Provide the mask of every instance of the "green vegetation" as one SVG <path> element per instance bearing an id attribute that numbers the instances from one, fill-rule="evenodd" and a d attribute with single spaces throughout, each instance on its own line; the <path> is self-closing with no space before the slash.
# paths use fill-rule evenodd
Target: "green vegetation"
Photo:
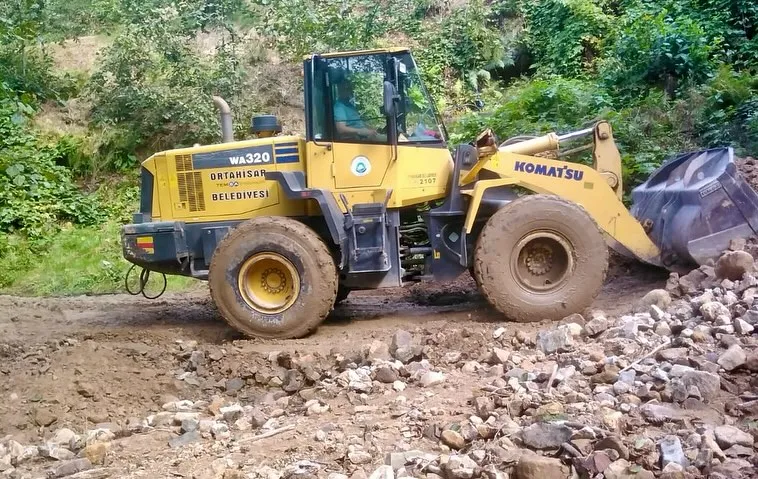
<path id="1" fill-rule="evenodd" d="M 470 141 L 485 126 L 502 138 L 582 128 L 601 118 L 610 120 L 622 152 L 627 192 L 674 152 L 718 145 L 732 145 L 739 155 L 758 154 L 758 3 L 752 0 L 475 0 L 460 3 L 440 0 L 113 0 L 10 0 L 0 3 L 0 290 L 28 294 L 98 293 L 121 290 L 127 264 L 121 259 L 117 225 L 128 220 L 137 203 L 137 164 L 157 149 L 218 141 L 220 132 L 210 95 L 222 95 L 233 109 L 237 138 L 244 138 L 251 114 L 291 109 L 284 128 L 297 129 L 302 87 L 295 74 L 304 53 L 403 44 L 413 48 L 428 86 L 449 126 L 454 142 Z M 89 35 L 107 39 L 93 66 L 69 68 L 53 55 L 58 48 L 74 52 L 77 38 Z M 51 112 L 60 116 L 67 128 L 38 127 Z M 479 97 L 487 104 L 482 112 L 472 108 Z M 170 287 L 184 287 L 189 281 L 176 279 Z"/>

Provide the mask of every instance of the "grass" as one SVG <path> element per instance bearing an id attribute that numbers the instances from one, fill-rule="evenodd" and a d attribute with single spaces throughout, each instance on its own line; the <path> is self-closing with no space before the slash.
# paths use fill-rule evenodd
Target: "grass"
<path id="1" fill-rule="evenodd" d="M 62 229 L 35 252 L 27 241 L 18 236 L 10 235 L 7 248 L 0 258 L 0 294 L 9 294 L 33 296 L 59 296 L 87 294 L 125 293 L 124 278 L 130 264 L 122 258 L 118 223 L 109 222 L 97 227 L 68 226 Z M 182 291 L 197 285 L 197 281 L 187 277 L 169 276 L 167 291 Z"/>

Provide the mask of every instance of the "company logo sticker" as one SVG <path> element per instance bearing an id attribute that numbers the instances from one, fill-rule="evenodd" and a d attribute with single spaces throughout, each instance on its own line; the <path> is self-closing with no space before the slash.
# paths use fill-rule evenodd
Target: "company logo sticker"
<path id="1" fill-rule="evenodd" d="M 351 172 L 356 176 L 364 176 L 370 173 L 371 169 L 371 165 L 369 159 L 364 156 L 359 156 L 354 158 L 351 165 Z"/>

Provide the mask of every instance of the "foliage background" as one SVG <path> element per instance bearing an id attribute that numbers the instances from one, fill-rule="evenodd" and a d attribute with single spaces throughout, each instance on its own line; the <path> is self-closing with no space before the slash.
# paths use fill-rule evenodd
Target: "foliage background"
<path id="1" fill-rule="evenodd" d="M 758 3 L 753 0 L 164 0 L 7 0 L 0 4 L 0 290 L 36 295 L 118 291 L 127 264 L 121 259 L 117 231 L 136 207 L 138 161 L 163 148 L 218 141 L 220 132 L 210 95 L 222 95 L 233 108 L 237 138 L 244 138 L 253 113 L 277 113 L 289 132 L 303 131 L 301 60 L 304 53 L 394 45 L 411 46 L 455 142 L 469 141 L 484 127 L 492 128 L 500 138 L 582 128 L 601 118 L 610 120 L 622 153 L 627 192 L 671 154 L 696 148 L 731 145 L 740 156 L 758 154 Z M 472 108 L 478 98 L 486 102 L 482 112 Z"/>

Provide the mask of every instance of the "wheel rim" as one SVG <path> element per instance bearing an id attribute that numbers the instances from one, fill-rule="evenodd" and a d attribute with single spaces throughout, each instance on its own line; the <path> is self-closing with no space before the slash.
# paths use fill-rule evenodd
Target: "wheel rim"
<path id="1" fill-rule="evenodd" d="M 250 307 L 262 313 L 271 314 L 279 313 L 290 307 L 298 298 L 300 286 L 300 279 L 296 269 L 288 259 L 280 254 L 268 253 L 258 253 L 247 259 L 240 269 L 238 276 L 238 284 L 242 297 Z"/>
<path id="2" fill-rule="evenodd" d="M 537 231 L 528 234 L 518 242 L 511 260 L 511 266 L 514 276 L 521 287 L 530 291 L 546 293 L 561 287 L 567 279 L 574 266 L 572 249 L 568 241 L 561 235 L 553 231 Z"/>

